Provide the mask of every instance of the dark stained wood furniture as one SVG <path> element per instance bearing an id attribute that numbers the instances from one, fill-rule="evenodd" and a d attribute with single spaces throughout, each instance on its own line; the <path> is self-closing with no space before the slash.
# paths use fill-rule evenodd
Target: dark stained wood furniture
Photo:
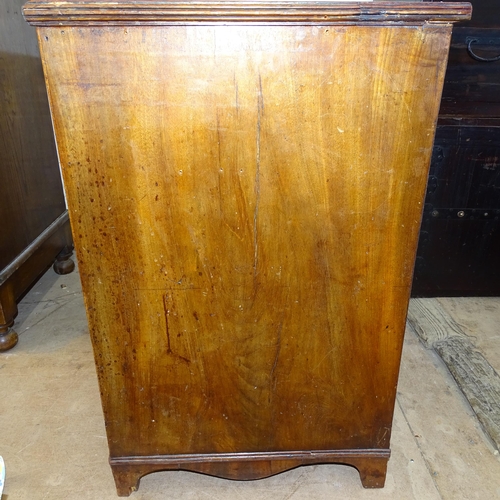
<path id="1" fill-rule="evenodd" d="M 451 23 L 470 16 L 470 4 L 283 2 L 132 2 L 74 1 L 64 2 L 30 1 L 24 9 L 26 19 L 37 27 L 96 360 L 113 471 L 119 495 L 128 496 L 145 473 L 179 468 L 235 479 L 257 479 L 304 464 L 336 462 L 356 466 L 365 487 L 380 487 L 384 484 L 403 335 L 425 187 L 451 32 Z"/>
<path id="2" fill-rule="evenodd" d="M 418 248 L 412 294 L 416 296 L 471 296 L 500 295 L 500 36 L 500 6 L 497 0 L 474 0 L 472 20 L 454 26 L 431 165 L 420 239 Z M 494 60 L 482 61 L 476 57 Z"/>
<path id="3" fill-rule="evenodd" d="M 17 311 L 16 303 L 37 278 L 58 258 L 55 268 L 60 273 L 69 272 L 74 264 L 70 259 L 72 243 L 57 157 L 42 69 L 35 30 L 26 24 L 22 16 L 22 0 L 1 0 L 0 5 L 0 339 L 0 352 L 10 349 L 17 343 L 17 334 L 12 327 Z"/>

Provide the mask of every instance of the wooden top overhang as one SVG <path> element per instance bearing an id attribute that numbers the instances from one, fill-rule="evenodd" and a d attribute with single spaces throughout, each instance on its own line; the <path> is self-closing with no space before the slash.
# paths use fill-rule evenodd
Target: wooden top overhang
<path id="1" fill-rule="evenodd" d="M 330 0 L 297 0 L 289 1 L 257 0 L 253 1 L 245 0 L 198 0 L 194 1 L 184 0 L 118 0 L 114 1 L 94 0 L 30 0 L 25 5 L 23 11 L 26 19 L 31 25 L 40 26 L 164 25 L 185 25 L 189 24 L 208 25 L 234 24 L 279 25 L 366 25 L 407 24 L 411 25 L 429 23 L 445 24 L 471 19 L 472 6 L 468 3 L 446 2 L 365 2 L 338 2 Z"/>

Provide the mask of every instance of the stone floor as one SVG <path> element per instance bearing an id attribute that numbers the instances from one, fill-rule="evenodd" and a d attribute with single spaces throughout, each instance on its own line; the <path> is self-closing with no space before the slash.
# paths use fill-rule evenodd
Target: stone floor
<path id="1" fill-rule="evenodd" d="M 18 346 L 0 357 L 0 453 L 6 461 L 7 477 L 3 500 L 59 500 L 82 499 L 103 500 L 117 498 L 110 469 L 107 463 L 107 447 L 97 384 L 78 275 L 57 276 L 50 270 L 20 303 L 16 328 L 21 337 Z M 288 500 L 359 499 L 454 499 L 500 499 L 500 461 L 498 453 L 484 435 L 470 407 L 439 357 L 431 350 L 426 350 L 409 328 L 406 335 L 391 446 L 392 452 L 385 489 L 364 491 L 355 468 L 328 465 L 303 467 L 263 480 L 248 482 L 234 482 L 186 472 L 168 472 L 152 474 L 142 479 L 140 489 L 129 498 L 138 499 Z M 486 353 L 492 365 L 500 369 L 500 298 L 482 299 L 439 299 L 443 306 L 477 342 L 477 346 Z"/>

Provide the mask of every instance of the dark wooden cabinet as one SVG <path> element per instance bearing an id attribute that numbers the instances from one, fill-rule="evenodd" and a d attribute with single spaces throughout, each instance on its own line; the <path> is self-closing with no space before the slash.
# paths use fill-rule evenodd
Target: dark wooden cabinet
<path id="1" fill-rule="evenodd" d="M 496 0 L 478 0 L 473 3 L 472 20 L 454 27 L 436 135 L 416 263 L 412 294 L 416 296 L 441 296 L 500 295 L 500 59 L 500 9 Z M 485 59 L 498 59 L 490 62 L 478 60 L 475 56 Z"/>
<path id="2" fill-rule="evenodd" d="M 24 22 L 21 9 L 23 0 L 3 0 L 0 4 L 0 352 L 13 347 L 17 341 L 17 335 L 12 327 L 17 311 L 16 302 L 38 277 L 59 257 L 57 268 L 60 272 L 70 271 L 72 262 L 68 260 L 71 253 L 72 243 L 59 170 L 56 150 L 35 30 Z"/>
<path id="3" fill-rule="evenodd" d="M 100 386 L 112 467 L 119 495 L 130 495 L 143 475 L 160 470 L 183 469 L 235 479 L 256 479 L 309 463 L 341 463 L 356 466 L 365 487 L 384 486 L 402 344 L 423 201 L 453 21 L 469 18 L 471 5 L 387 2 L 353 3 L 296 1 L 224 2 L 32 1 L 25 6 L 26 19 L 37 26 Z"/>

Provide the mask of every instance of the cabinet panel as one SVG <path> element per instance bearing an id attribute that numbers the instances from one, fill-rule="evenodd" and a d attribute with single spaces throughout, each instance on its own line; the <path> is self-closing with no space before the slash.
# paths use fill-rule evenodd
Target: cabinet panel
<path id="1" fill-rule="evenodd" d="M 500 205 L 499 175 L 500 133 L 500 60 L 489 62 L 477 61 L 467 48 L 469 40 L 478 40 L 470 46 L 474 54 L 484 58 L 500 57 L 500 13 L 496 0 L 478 0 L 474 5 L 472 21 L 454 26 L 432 162 L 412 293 L 416 296 L 440 296 L 499 295 L 500 271 L 498 261 L 500 249 L 498 218 Z"/>
<path id="2" fill-rule="evenodd" d="M 0 352 L 10 349 L 17 343 L 17 335 L 12 328 L 17 311 L 16 302 L 42 273 L 49 267 L 64 248 L 65 262 L 69 263 L 71 239 L 49 108 L 35 30 L 24 21 L 21 10 L 24 0 L 3 0 L 0 4 Z"/>
<path id="3" fill-rule="evenodd" d="M 415 244 L 434 123 L 426 118 L 436 113 L 437 102 L 424 98 L 442 70 L 436 60 L 448 41 L 441 29 L 376 28 L 332 28 L 170 28 L 41 30 L 43 56 L 51 61 L 47 71 L 63 169 L 80 256 L 80 271 L 87 300 L 96 307 L 88 314 L 97 349 L 111 349 L 110 358 L 100 367 L 102 380 L 128 396 L 118 399 L 114 395 L 105 405 L 112 455 L 171 453 L 200 453 L 304 449 L 368 448 L 388 442 L 388 430 L 382 440 L 380 428 L 389 429 L 407 295 L 413 262 L 411 252 L 402 251 L 403 241 L 411 248 Z M 350 371 L 353 355 L 363 367 L 380 362 L 385 368 L 368 376 Z M 410 50 L 409 61 L 422 57 L 437 62 L 425 70 L 398 57 L 403 48 Z M 363 62 L 355 60 L 358 48 L 347 43 L 352 36 L 362 37 L 367 48 Z M 414 83 L 407 92 L 399 91 L 408 78 Z M 399 127 L 382 129 L 379 125 L 396 121 Z M 374 91 L 385 97 L 377 103 L 373 99 Z M 386 42 L 392 49 L 389 55 L 382 48 Z M 139 428 L 145 439 L 135 440 Z"/>
<path id="4" fill-rule="evenodd" d="M 2 236 L 0 240 L 0 270 L 7 266 L 22 250 L 65 210 L 65 205 L 49 109 L 35 30 L 24 22 L 21 11 L 22 0 L 4 0 L 0 6 L 0 139 L 2 143 L 0 150 L 0 219 L 2 226 Z"/>
<path id="5" fill-rule="evenodd" d="M 500 129 L 496 127 L 452 126 L 438 126 L 431 166 L 421 233 L 419 242 L 412 294 L 420 296 L 451 296 L 472 294 L 495 295 L 500 292 L 500 262 L 497 255 L 500 244 L 500 160 Z"/>
<path id="6" fill-rule="evenodd" d="M 492 29 L 464 28 L 460 25 L 453 30 L 452 40 L 440 111 L 440 116 L 444 117 L 477 118 L 483 119 L 487 118 L 500 120 L 500 60 L 491 63 L 478 61 L 471 56 L 467 48 L 470 40 L 476 40 L 471 46 L 473 53 L 484 58 L 493 58 L 500 55 L 500 28 Z"/>

